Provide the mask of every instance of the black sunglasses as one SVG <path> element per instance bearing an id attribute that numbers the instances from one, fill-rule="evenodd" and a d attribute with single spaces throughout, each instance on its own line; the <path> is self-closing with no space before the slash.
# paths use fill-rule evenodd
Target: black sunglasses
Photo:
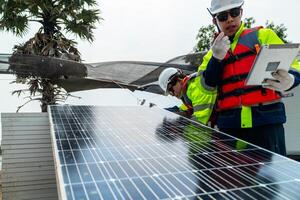
<path id="1" fill-rule="evenodd" d="M 240 15 L 241 11 L 241 9 L 239 6 L 238 8 L 234 8 L 228 11 L 225 11 L 220 13 L 216 15 L 216 19 L 217 17 L 218 21 L 223 22 L 228 20 L 228 15 L 229 13 L 231 17 L 234 18 Z"/>
<path id="2" fill-rule="evenodd" d="M 174 86 L 175 86 L 177 82 L 178 78 L 175 76 L 173 77 L 172 77 L 167 86 L 167 90 L 169 94 L 174 95 L 173 85 Z"/>

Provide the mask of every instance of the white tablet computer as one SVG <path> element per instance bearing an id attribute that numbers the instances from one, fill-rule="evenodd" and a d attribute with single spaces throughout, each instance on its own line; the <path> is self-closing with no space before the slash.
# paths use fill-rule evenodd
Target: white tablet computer
<path id="1" fill-rule="evenodd" d="M 274 79 L 271 73 L 279 69 L 283 69 L 288 71 L 295 58 L 298 54 L 300 50 L 300 44 L 272 44 L 268 45 L 263 45 L 260 50 L 256 58 L 248 76 L 246 80 L 246 85 L 261 85 L 265 79 Z"/>

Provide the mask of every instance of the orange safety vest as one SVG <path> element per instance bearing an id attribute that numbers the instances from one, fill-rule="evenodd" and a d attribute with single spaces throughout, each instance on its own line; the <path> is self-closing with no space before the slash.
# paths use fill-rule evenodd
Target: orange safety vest
<path id="1" fill-rule="evenodd" d="M 187 111 L 189 115 L 192 115 L 193 113 L 193 107 L 192 102 L 187 95 L 186 92 L 189 80 L 190 80 L 196 77 L 197 75 L 197 73 L 192 73 L 194 74 L 191 74 L 185 77 L 181 82 L 183 90 L 183 97 L 182 95 L 181 99 L 183 103 L 188 109 Z"/>
<path id="2" fill-rule="evenodd" d="M 242 32 L 240 36 L 234 52 L 228 51 L 227 54 L 222 62 L 224 67 L 222 75 L 221 85 L 219 88 L 219 93 L 217 107 L 218 110 L 223 110 L 241 107 L 242 105 L 247 106 L 251 106 L 259 104 L 268 103 L 280 100 L 281 98 L 279 93 L 269 89 L 263 88 L 260 86 L 246 86 L 245 83 L 246 78 L 256 57 L 258 50 L 259 46 L 258 35 L 258 30 L 263 27 L 256 27 L 258 28 L 246 29 Z"/>

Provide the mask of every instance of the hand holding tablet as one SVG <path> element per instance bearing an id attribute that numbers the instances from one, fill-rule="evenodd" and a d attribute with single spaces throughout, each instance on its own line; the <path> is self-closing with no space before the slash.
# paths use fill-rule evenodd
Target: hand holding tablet
<path id="1" fill-rule="evenodd" d="M 271 44 L 262 46 L 260 51 L 255 60 L 251 70 L 246 80 L 246 85 L 261 85 L 267 87 L 271 83 L 265 80 L 271 79 L 275 81 L 279 80 L 273 76 L 274 72 L 280 72 L 277 70 L 282 70 L 288 72 L 290 67 L 300 50 L 300 44 Z"/>

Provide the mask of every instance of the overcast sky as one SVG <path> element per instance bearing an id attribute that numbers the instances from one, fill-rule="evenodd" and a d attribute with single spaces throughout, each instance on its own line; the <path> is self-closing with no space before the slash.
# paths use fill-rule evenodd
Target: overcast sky
<path id="1" fill-rule="evenodd" d="M 211 18 L 206 8 L 210 6 L 210 0 L 128 0 L 124 1 L 116 0 L 102 0 L 98 2 L 101 13 L 101 17 L 105 19 L 99 24 L 94 32 L 95 36 L 95 41 L 91 43 L 70 36 L 78 41 L 78 48 L 82 54 L 82 58 L 88 63 L 94 62 L 124 60 L 130 60 L 153 61 L 163 62 L 177 56 L 191 52 L 196 42 L 195 38 L 200 27 L 211 23 Z M 294 0 L 283 1 L 275 0 L 246 0 L 244 6 L 244 17 L 254 17 L 257 21 L 256 25 L 264 25 L 267 20 L 271 20 L 276 24 L 283 24 L 287 27 L 288 39 L 294 42 L 300 42 L 299 33 L 299 22 L 297 14 L 299 13 L 300 1 Z M 15 96 L 11 96 L 10 93 L 14 86 L 7 83 L 13 79 L 11 76 L 1 75 L 0 79 L 1 99 L 0 112 L 15 111 L 15 104 L 20 100 Z M 37 24 L 31 26 L 30 31 L 22 38 L 18 38 L 10 33 L 4 32 L 0 33 L 1 42 L 0 49 L 0 53 L 11 53 L 13 45 L 26 41 L 36 32 L 38 28 Z M 104 98 L 99 98 L 99 95 L 104 94 L 111 97 L 109 103 L 120 102 L 121 97 L 124 100 L 122 91 L 116 93 L 122 97 L 115 96 L 111 93 L 103 93 L 93 92 L 89 94 L 93 95 L 85 100 L 97 98 L 99 103 L 108 99 Z M 39 106 L 27 106 L 25 110 L 39 111 Z M 136 98 L 133 102 L 139 101 Z M 153 101 L 156 98 L 151 97 Z"/>
<path id="2" fill-rule="evenodd" d="M 191 52 L 196 42 L 195 38 L 200 27 L 211 23 L 211 18 L 206 8 L 210 6 L 210 0 L 126 0 L 122 1 L 118 0 L 102 0 L 98 3 L 101 10 L 104 21 L 97 25 L 97 30 L 94 31 L 95 37 L 95 41 L 91 43 L 77 39 L 73 35 L 69 35 L 78 41 L 78 46 L 83 58 L 87 62 L 94 62 L 118 60 L 136 60 L 157 61 L 162 62 L 179 55 Z M 300 1 L 294 0 L 283 1 L 277 0 L 246 0 L 244 6 L 244 17 L 254 17 L 257 21 L 256 25 L 264 25 L 267 20 L 273 20 L 275 24 L 279 24 L 283 23 L 288 29 L 288 39 L 294 42 L 300 42 L 299 33 L 299 22 L 297 14 L 299 13 L 300 5 Z M 38 25 L 34 25 L 27 35 L 22 38 L 17 38 L 10 33 L 0 32 L 1 41 L 0 52 L 10 52 L 14 44 L 25 41 L 37 31 Z"/>

